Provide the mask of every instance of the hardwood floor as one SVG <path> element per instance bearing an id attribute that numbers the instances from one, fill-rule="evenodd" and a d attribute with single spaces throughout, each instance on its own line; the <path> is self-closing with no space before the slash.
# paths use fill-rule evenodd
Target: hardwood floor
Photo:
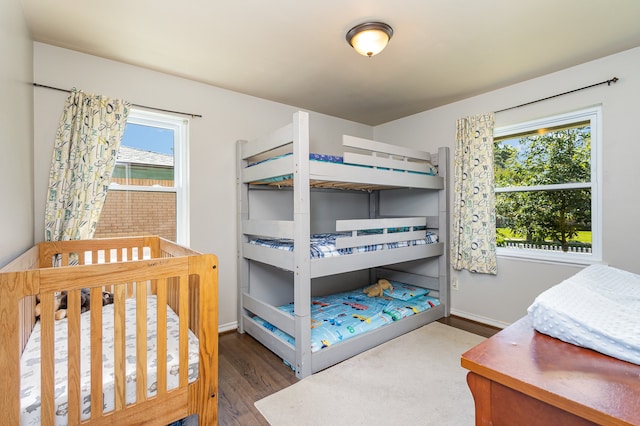
<path id="1" fill-rule="evenodd" d="M 280 390 L 298 381 L 293 370 L 286 366 L 280 358 L 247 334 L 241 334 L 234 331 L 219 335 L 219 398 L 218 411 L 219 425 L 237 425 L 248 426 L 268 424 L 255 407 L 254 402 Z"/>
<path id="2" fill-rule="evenodd" d="M 470 332 L 487 338 L 492 336 L 502 329 L 495 327 L 489 325 L 474 321 L 452 315 L 448 316 L 439 320 L 438 321 L 444 324 Z"/>
<path id="3" fill-rule="evenodd" d="M 219 335 L 219 405 L 218 409 L 219 425 L 268 426 L 266 421 L 255 407 L 254 402 L 297 382 L 294 372 L 284 364 L 282 360 L 247 334 L 240 334 L 236 332 L 230 332 Z M 490 337 L 500 329 L 458 317 L 451 316 L 438 321 L 442 323 L 486 337 Z"/>

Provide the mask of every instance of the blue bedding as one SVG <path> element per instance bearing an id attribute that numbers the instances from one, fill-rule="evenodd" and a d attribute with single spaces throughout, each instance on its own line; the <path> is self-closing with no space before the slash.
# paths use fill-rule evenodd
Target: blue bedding
<path id="1" fill-rule="evenodd" d="M 311 234 L 310 254 L 311 258 L 320 258 L 343 255 L 361 252 L 366 252 L 420 245 L 429 244 L 438 242 L 438 235 L 432 232 L 428 231 L 424 239 L 394 242 L 390 243 L 370 245 L 340 249 L 336 249 L 336 239 L 340 237 L 347 237 L 351 236 L 351 232 L 316 234 Z M 251 244 L 288 251 L 294 251 L 293 240 L 289 239 L 255 239 L 248 242 Z"/>
<path id="2" fill-rule="evenodd" d="M 439 300 L 427 295 L 428 290 L 392 282 L 395 288 L 403 285 L 403 295 L 407 291 L 412 291 L 421 295 L 405 300 L 388 296 L 378 297 L 370 297 L 365 294 L 362 289 L 325 296 L 313 297 L 311 304 L 311 350 L 314 352 L 361 334 L 427 310 L 440 304 Z M 268 329 L 281 339 L 295 346 L 295 339 L 256 315 L 253 320 L 262 326 Z M 295 306 L 291 303 L 277 308 L 293 316 Z"/>

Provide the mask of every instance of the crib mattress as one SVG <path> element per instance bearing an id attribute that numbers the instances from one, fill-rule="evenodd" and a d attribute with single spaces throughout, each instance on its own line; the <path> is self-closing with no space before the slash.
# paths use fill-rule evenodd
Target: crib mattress
<path id="1" fill-rule="evenodd" d="M 336 239 L 342 237 L 349 237 L 353 234 L 347 232 L 312 234 L 310 238 L 310 255 L 311 259 L 345 255 L 360 252 L 368 252 L 389 249 L 435 243 L 439 240 L 438 235 L 432 232 L 428 231 L 424 239 L 404 241 L 347 248 L 340 249 L 336 248 Z M 287 251 L 294 251 L 294 244 L 292 239 L 253 239 L 248 242 L 251 244 Z"/>
<path id="2" fill-rule="evenodd" d="M 21 425 L 40 425 L 40 335 L 40 322 L 35 327 L 21 358 Z M 55 425 L 67 425 L 67 346 L 66 342 L 67 320 L 63 319 L 55 323 Z M 113 305 L 103 306 L 103 358 L 104 412 L 112 411 L 115 407 L 114 350 L 114 312 Z M 126 316 L 126 397 L 127 405 L 136 401 L 135 325 L 136 319 L 135 299 L 127 299 L 125 304 Z M 81 314 L 81 420 L 90 418 L 90 311 Z M 156 395 L 156 363 L 157 331 L 156 314 L 157 300 L 155 296 L 149 296 L 147 304 L 147 357 L 148 361 L 147 380 L 147 396 Z M 179 336 L 179 318 L 167 305 L 167 389 L 177 388 L 179 381 L 178 348 Z M 198 376 L 199 346 L 197 337 L 189 329 L 189 351 L 188 368 L 189 382 L 194 381 Z"/>
<path id="3" fill-rule="evenodd" d="M 392 281 L 394 288 L 393 292 L 386 291 L 384 296 L 378 297 L 370 297 L 365 294 L 362 289 L 325 296 L 313 297 L 311 304 L 311 351 L 315 352 L 327 347 L 402 319 L 427 310 L 440 304 L 439 299 L 427 295 L 429 290 Z M 276 336 L 295 346 L 295 338 L 277 328 L 260 317 L 256 316 L 252 319 L 275 334 Z M 278 306 L 277 308 L 294 316 L 294 303 Z"/>
<path id="4" fill-rule="evenodd" d="M 576 345 L 587 348 L 636 364 L 640 364 L 640 329 L 637 322 L 640 317 L 640 275 L 603 265 L 592 265 L 539 295 L 528 309 L 528 315 L 532 318 L 533 326 L 537 331 Z"/>

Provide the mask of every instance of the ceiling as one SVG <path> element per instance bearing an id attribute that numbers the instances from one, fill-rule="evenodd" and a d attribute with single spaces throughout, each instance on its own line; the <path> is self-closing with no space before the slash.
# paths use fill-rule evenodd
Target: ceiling
<path id="1" fill-rule="evenodd" d="M 242 93 L 370 125 L 376 125 L 635 47 L 640 46 L 640 1 L 634 0 L 375 0 L 271 0 L 214 1 L 210 0 L 92 0 L 20 0 L 33 40 L 198 81 Z M 371 58 L 359 55 L 346 43 L 345 34 L 353 26 L 369 20 L 382 20 L 393 27 L 394 35 L 385 51 Z"/>

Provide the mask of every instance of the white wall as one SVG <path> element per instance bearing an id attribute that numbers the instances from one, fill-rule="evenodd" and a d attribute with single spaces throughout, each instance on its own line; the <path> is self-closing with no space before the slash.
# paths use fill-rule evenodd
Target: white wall
<path id="1" fill-rule="evenodd" d="M 640 273 L 635 227 L 640 205 L 640 193 L 637 189 L 639 173 L 638 160 L 640 156 L 640 133 L 636 128 L 640 113 L 638 101 L 640 90 L 640 47 L 558 72 L 378 126 L 374 130 L 375 139 L 382 141 L 403 141 L 413 147 L 434 150 L 440 146 L 449 146 L 453 157 L 457 118 L 485 112 L 496 111 L 617 77 L 620 81 L 610 86 L 604 85 L 527 106 L 495 114 L 497 127 L 599 104 L 603 107 L 603 130 L 602 151 L 603 171 L 603 260 L 612 266 Z M 459 280 L 459 291 L 452 291 L 452 309 L 455 314 L 498 325 L 506 325 L 523 316 L 536 295 L 581 269 L 575 266 L 498 258 L 498 276 L 490 276 L 455 271 L 452 276 Z"/>
<path id="2" fill-rule="evenodd" d="M 34 80 L 38 83 L 64 89 L 76 88 L 107 96 L 125 99 L 136 104 L 203 115 L 190 121 L 190 246 L 199 251 L 216 254 L 219 259 L 220 288 L 219 293 L 219 322 L 223 328 L 233 326 L 237 316 L 236 231 L 235 141 L 239 139 L 251 139 L 287 123 L 297 108 L 225 90 L 188 80 L 40 43 L 34 43 Z M 38 241 L 43 239 L 44 204 L 52 149 L 56 128 L 67 93 L 37 87 L 34 91 L 35 109 L 34 117 L 35 149 L 33 162 L 35 170 L 35 234 Z M 373 137 L 371 127 L 311 112 L 311 129 L 312 149 L 318 150 L 321 143 L 323 152 L 338 152 L 342 134 L 347 133 L 362 137 Z"/>
<path id="3" fill-rule="evenodd" d="M 190 132 L 191 224 L 191 246 L 199 251 L 215 253 L 220 258 L 220 324 L 233 325 L 236 319 L 236 282 L 235 143 L 236 139 L 250 139 L 287 121 L 296 108 L 220 89 L 188 80 L 39 43 L 34 43 L 34 82 L 67 89 L 73 87 L 113 97 L 121 97 L 137 104 L 202 114 L 203 118 L 192 119 Z M 631 50 L 536 79 L 391 122 L 374 128 L 311 112 L 312 150 L 338 154 L 341 134 L 346 133 L 431 150 L 444 145 L 454 148 L 455 122 L 458 118 L 483 112 L 498 110 L 601 81 L 617 76 L 621 80 L 611 87 L 601 86 L 496 115 L 496 125 L 500 126 L 597 104 L 603 104 L 603 156 L 604 166 L 603 189 L 603 260 L 613 266 L 640 273 L 640 266 L 635 260 L 634 214 L 640 206 L 640 193 L 633 190 L 638 170 L 636 159 L 640 153 L 639 135 L 633 127 L 638 115 L 637 96 L 640 92 L 640 48 Z M 451 292 L 453 313 L 497 325 L 506 325 L 522 317 L 536 295 L 579 270 L 577 266 L 523 261 L 499 258 L 497 276 L 476 275 L 465 272 L 455 272 L 460 290 Z M 35 240 L 42 240 L 42 221 L 50 157 L 56 126 L 66 94 L 38 87 L 34 92 L 34 145 Z M 25 213 L 23 194 L 30 194 L 31 188 L 27 186 L 3 191 L 23 204 L 17 215 L 3 210 L 4 223 L 11 223 L 13 233 L 16 220 L 30 222 L 29 212 Z M 18 160 L 1 169 L 5 182 L 25 174 L 24 168 L 18 168 L 14 164 L 27 164 L 30 148 L 20 148 L 16 153 Z M 29 131 L 27 124 L 29 110 L 20 113 L 10 112 L 17 139 L 24 140 Z M 15 237 L 9 251 L 14 252 L 27 244 Z M 2 85 L 14 90 L 17 85 L 9 85 L 3 81 Z M 8 102 L 3 95 L 3 108 L 8 109 Z M 2 57 L 9 56 L 3 43 Z M 16 93 L 15 99 L 29 95 Z M 24 236 L 25 232 L 15 231 L 17 235 Z"/>
<path id="4" fill-rule="evenodd" d="M 33 244 L 33 181 L 31 156 L 33 151 L 32 138 L 32 70 L 33 64 L 31 39 L 22 12 L 20 0 L 5 0 L 0 3 L 0 98 L 0 178 L 1 186 L 0 233 L 0 268 Z"/>

